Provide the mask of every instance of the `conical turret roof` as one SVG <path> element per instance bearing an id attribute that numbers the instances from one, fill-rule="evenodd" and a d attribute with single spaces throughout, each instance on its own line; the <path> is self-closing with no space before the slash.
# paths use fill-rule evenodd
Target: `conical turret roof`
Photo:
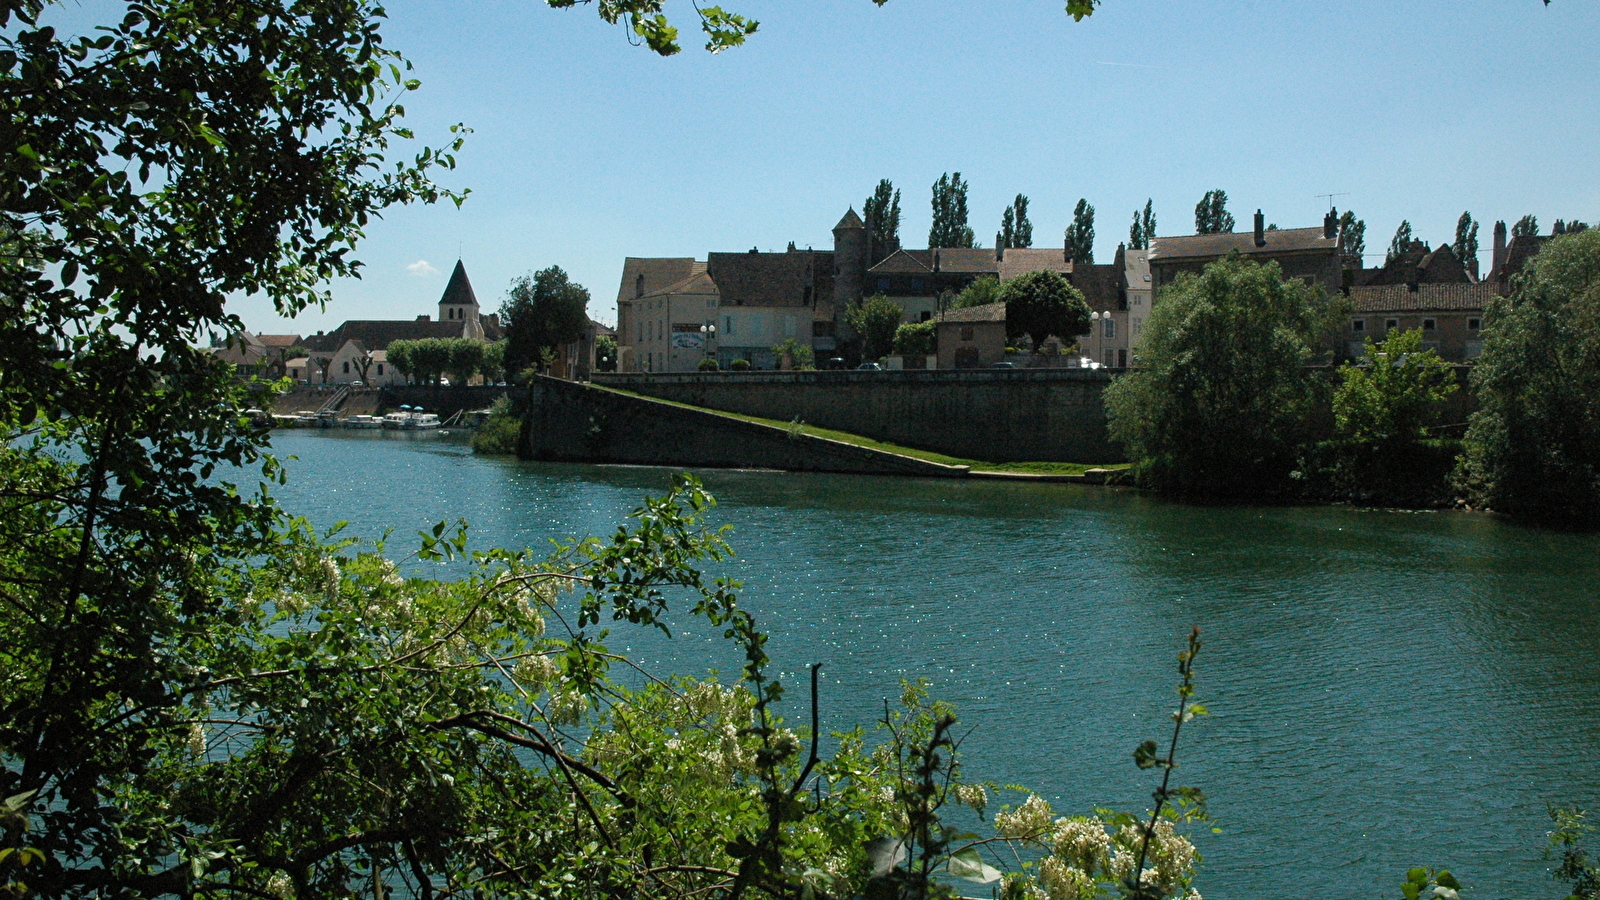
<path id="1" fill-rule="evenodd" d="M 478 302 L 465 270 L 462 262 L 458 259 L 445 290 L 440 301 L 440 305 L 464 305 L 477 306 Z"/>
<path id="2" fill-rule="evenodd" d="M 851 206 L 833 230 L 836 231 L 850 229 L 865 229 L 865 224 L 858 215 Z"/>

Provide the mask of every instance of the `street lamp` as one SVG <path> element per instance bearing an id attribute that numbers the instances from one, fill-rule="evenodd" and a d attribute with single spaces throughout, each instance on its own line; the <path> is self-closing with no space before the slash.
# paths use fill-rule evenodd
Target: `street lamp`
<path id="1" fill-rule="evenodd" d="M 1109 318 L 1111 314 L 1108 310 L 1106 313 L 1091 312 L 1091 330 L 1095 333 L 1096 341 L 1096 351 L 1092 361 L 1091 368 L 1098 368 L 1103 348 L 1104 338 L 1101 323 L 1105 318 Z"/>

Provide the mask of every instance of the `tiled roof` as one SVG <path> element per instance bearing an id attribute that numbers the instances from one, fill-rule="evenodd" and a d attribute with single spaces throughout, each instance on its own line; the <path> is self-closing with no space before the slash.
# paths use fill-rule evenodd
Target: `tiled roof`
<path id="1" fill-rule="evenodd" d="M 998 274 L 1001 281 L 1007 281 L 1030 272 L 1047 270 L 1065 274 L 1072 270 L 1072 263 L 1067 259 L 1065 248 L 1006 248 L 998 267 Z"/>
<path id="2" fill-rule="evenodd" d="M 852 206 L 833 229 L 835 231 L 849 229 L 863 229 L 865 225 L 861 218 L 857 215 Z"/>
<path id="3" fill-rule="evenodd" d="M 999 263 L 994 250 L 978 248 L 939 248 L 933 251 L 936 270 L 941 273 L 974 274 L 998 274 Z"/>
<path id="4" fill-rule="evenodd" d="M 475 295 L 464 268 L 462 261 L 458 259 L 440 301 L 440 305 L 478 305 Z"/>
<path id="5" fill-rule="evenodd" d="M 386 349 L 395 340 L 415 340 L 431 338 L 458 338 L 463 336 L 463 326 L 461 322 L 448 321 L 442 322 L 427 320 L 348 320 L 328 335 L 307 337 L 302 343 L 307 349 L 322 352 L 336 352 L 346 340 L 356 340 L 370 349 Z"/>
<path id="6" fill-rule="evenodd" d="M 992 303 L 982 305 L 950 310 L 939 315 L 937 321 L 946 323 L 1004 322 L 1006 318 L 1006 303 Z"/>
<path id="7" fill-rule="evenodd" d="M 1125 249 L 1124 254 L 1124 262 L 1126 281 L 1130 288 L 1136 290 L 1149 287 L 1151 283 L 1148 261 L 1148 251 L 1140 249 Z"/>
<path id="8" fill-rule="evenodd" d="M 690 258 L 638 258 L 628 257 L 625 261 L 617 298 L 619 303 L 631 300 L 640 295 L 654 292 L 687 278 L 698 269 L 704 271 L 704 264 Z"/>
<path id="9" fill-rule="evenodd" d="M 1465 268 L 1447 243 L 1431 251 L 1422 242 L 1414 242 L 1405 253 L 1386 261 L 1382 267 L 1365 273 L 1363 285 L 1401 285 L 1415 282 L 1426 283 L 1466 283 L 1471 282 Z"/>
<path id="10" fill-rule="evenodd" d="M 302 339 L 301 335 L 285 334 L 278 334 L 268 335 L 264 334 L 256 336 L 261 344 L 267 347 L 282 349 L 286 349 L 300 343 Z"/>
<path id="11" fill-rule="evenodd" d="M 1151 262 L 1175 259 L 1201 259 L 1222 257 L 1234 249 L 1245 255 L 1262 254 L 1276 254 L 1319 250 L 1330 253 L 1334 252 L 1338 244 L 1337 238 L 1327 238 L 1322 227 L 1270 230 L 1263 232 L 1264 246 L 1256 247 L 1253 231 L 1172 237 L 1157 237 L 1152 241 L 1148 256 Z"/>
<path id="12" fill-rule="evenodd" d="M 1115 308 L 1119 302 L 1119 293 L 1121 274 L 1117 266 L 1110 264 L 1084 264 L 1075 266 L 1073 272 L 1068 275 L 1068 280 L 1081 292 L 1092 309 L 1098 311 Z"/>
<path id="13" fill-rule="evenodd" d="M 709 253 L 707 263 L 707 273 L 718 288 L 722 305 L 743 306 L 794 307 L 807 306 L 807 287 L 811 287 L 810 305 L 831 299 L 833 258 L 832 251 L 793 251 L 781 253 Z"/>
<path id="14" fill-rule="evenodd" d="M 675 294 L 715 294 L 719 293 L 717 285 L 705 272 L 701 271 L 662 289 L 646 294 L 646 298 L 657 297 Z"/>
<path id="15" fill-rule="evenodd" d="M 908 250 L 900 249 L 872 267 L 869 271 L 874 274 L 927 274 L 932 272 L 932 252 L 925 250 Z"/>
<path id="16" fill-rule="evenodd" d="M 1352 287 L 1350 295 L 1355 311 L 1365 313 L 1379 313 L 1395 311 L 1480 311 L 1498 295 L 1496 284 L 1489 282 L 1471 283 L 1419 284 L 1414 291 L 1406 285 L 1373 285 Z"/>

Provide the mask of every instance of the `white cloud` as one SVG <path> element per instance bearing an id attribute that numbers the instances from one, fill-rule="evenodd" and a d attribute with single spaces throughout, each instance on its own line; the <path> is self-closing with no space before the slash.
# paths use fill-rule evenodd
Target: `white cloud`
<path id="1" fill-rule="evenodd" d="M 424 277 L 438 274 L 438 270 L 425 260 L 419 260 L 406 266 L 407 270 L 414 276 Z"/>

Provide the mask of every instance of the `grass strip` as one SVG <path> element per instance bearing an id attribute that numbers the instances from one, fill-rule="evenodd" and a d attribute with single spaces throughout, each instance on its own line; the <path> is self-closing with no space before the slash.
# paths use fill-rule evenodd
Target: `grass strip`
<path id="1" fill-rule="evenodd" d="M 1080 474 L 1092 468 L 1115 470 L 1128 468 L 1126 463 L 1103 464 L 1056 462 L 1021 462 L 999 463 L 957 457 L 881 441 L 850 433 L 820 427 L 802 422 L 788 422 L 696 406 L 608 386 L 589 385 L 593 388 L 764 425 L 784 430 L 950 466 L 967 466 L 976 471 L 1061 475 Z"/>

